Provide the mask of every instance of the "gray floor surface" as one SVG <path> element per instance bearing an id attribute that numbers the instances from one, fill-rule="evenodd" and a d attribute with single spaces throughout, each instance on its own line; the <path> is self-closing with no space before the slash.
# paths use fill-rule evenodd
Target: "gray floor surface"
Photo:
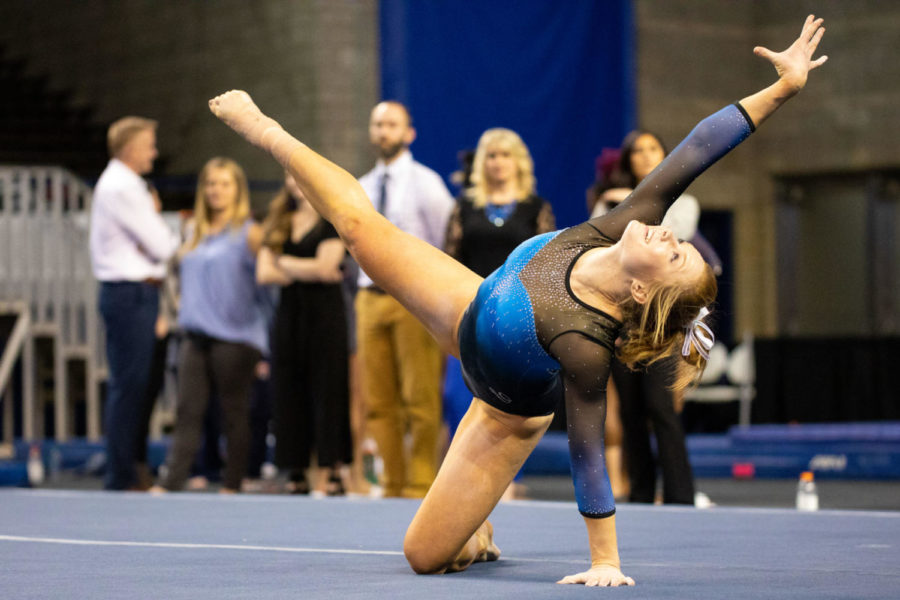
<path id="1" fill-rule="evenodd" d="M 244 598 L 389 598 L 393 599 L 510 598 L 520 599 L 609 597 L 667 599 L 742 598 L 896 598 L 900 585 L 900 512 L 822 510 L 811 514 L 789 509 L 715 507 L 706 511 L 687 507 L 620 505 L 616 517 L 623 570 L 638 582 L 634 588 L 611 590 L 555 585 L 556 579 L 587 567 L 587 542 L 584 524 L 573 503 L 528 501 L 499 504 L 491 516 L 503 555 L 498 562 L 475 565 L 464 573 L 441 576 L 417 576 L 411 572 L 401 552 L 403 532 L 418 504 L 416 500 L 375 500 L 356 498 L 313 498 L 281 495 L 149 494 L 88 491 L 2 489 L 0 495 L 0 594 L 4 598 L 165 598 L 190 600 Z"/>

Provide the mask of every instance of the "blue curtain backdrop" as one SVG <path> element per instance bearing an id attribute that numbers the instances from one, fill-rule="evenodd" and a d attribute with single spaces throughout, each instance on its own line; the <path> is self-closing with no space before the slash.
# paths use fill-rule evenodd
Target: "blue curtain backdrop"
<path id="1" fill-rule="evenodd" d="M 553 203 L 559 227 L 574 225 L 586 217 L 585 190 L 593 180 L 595 158 L 603 147 L 617 147 L 625 134 L 634 126 L 633 35 L 631 6 L 629 0 L 491 0 L 486 2 L 450 0 L 382 0 L 380 18 L 382 85 L 382 98 L 399 100 L 410 106 L 418 136 L 412 147 L 414 157 L 447 178 L 458 166 L 457 151 L 475 147 L 482 132 L 489 127 L 507 127 L 519 132 L 534 157 L 539 193 Z"/>

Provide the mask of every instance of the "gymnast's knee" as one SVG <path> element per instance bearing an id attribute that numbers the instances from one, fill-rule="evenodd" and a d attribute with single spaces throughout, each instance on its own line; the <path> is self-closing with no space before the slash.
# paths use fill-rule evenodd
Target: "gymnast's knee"
<path id="1" fill-rule="evenodd" d="M 412 570 L 417 574 L 442 574 L 447 571 L 453 559 L 439 556 L 437 556 L 427 543 L 421 542 L 411 538 L 408 533 L 404 541 L 404 554 Z"/>

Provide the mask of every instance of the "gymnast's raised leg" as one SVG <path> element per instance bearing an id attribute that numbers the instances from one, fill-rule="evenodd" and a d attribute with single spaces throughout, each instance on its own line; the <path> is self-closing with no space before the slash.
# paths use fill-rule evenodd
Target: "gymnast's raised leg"
<path id="1" fill-rule="evenodd" d="M 248 141 L 270 153 L 291 173 L 306 197 L 323 217 L 332 223 L 354 257 L 366 273 L 383 289 L 392 295 L 426 326 L 444 351 L 458 356 L 456 330 L 461 317 L 483 279 L 436 248 L 398 229 L 377 212 L 356 179 L 343 169 L 315 152 L 283 130 L 278 123 L 261 112 L 246 92 L 230 91 L 209 101 L 212 112 Z"/>

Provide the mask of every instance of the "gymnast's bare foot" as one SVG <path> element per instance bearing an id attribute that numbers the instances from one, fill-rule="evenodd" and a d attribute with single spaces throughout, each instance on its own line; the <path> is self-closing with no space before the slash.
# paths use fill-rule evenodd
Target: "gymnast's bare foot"
<path id="1" fill-rule="evenodd" d="M 263 140 L 264 134 L 271 130 L 278 131 L 282 129 L 279 123 L 263 114 L 246 92 L 239 90 L 231 90 L 209 100 L 209 107 L 213 114 L 251 143 L 266 150 Z"/>
<path id="2" fill-rule="evenodd" d="M 493 541 L 493 527 L 489 521 L 485 521 L 482 525 L 476 532 L 476 536 L 480 542 L 481 550 L 473 562 L 489 562 L 498 560 L 501 553 L 500 549 L 496 545 Z"/>
<path id="3" fill-rule="evenodd" d="M 499 560 L 500 550 L 493 542 L 493 526 L 486 520 L 476 531 L 472 537 L 467 541 L 463 548 L 453 561 L 450 562 L 445 569 L 436 572 L 457 572 L 465 570 L 472 564 L 478 562 L 487 562 Z M 474 539 L 476 543 L 476 547 L 472 548 L 472 540 Z"/>

